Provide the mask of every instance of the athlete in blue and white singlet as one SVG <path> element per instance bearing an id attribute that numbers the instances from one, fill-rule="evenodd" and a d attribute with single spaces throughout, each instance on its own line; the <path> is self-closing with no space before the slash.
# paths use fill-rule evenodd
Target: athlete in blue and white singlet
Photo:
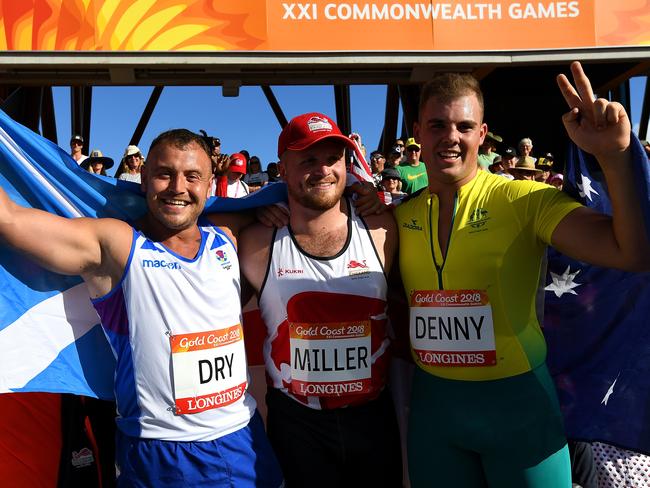
<path id="1" fill-rule="evenodd" d="M 185 129 L 172 129 L 157 136 L 152 142 L 140 184 L 148 205 L 145 213 L 134 223 L 138 231 L 125 222 L 111 218 L 63 218 L 46 212 L 17 205 L 0 189 L 0 237 L 50 271 L 83 278 L 116 359 L 115 388 L 118 409 L 116 455 L 119 486 L 169 488 L 188 486 L 279 488 L 284 479 L 248 390 L 247 368 L 241 321 L 239 268 L 235 245 L 241 229 L 251 221 L 251 215 L 206 214 L 204 223 L 199 224 L 213 180 L 210 148 L 202 137 Z M 38 231 L 48 239 L 32 238 Z"/>
<path id="2" fill-rule="evenodd" d="M 127 436 L 174 441 L 209 441 L 246 426 L 255 411 L 255 400 L 246 392 L 247 374 L 243 335 L 235 342 L 213 348 L 172 353 L 170 338 L 186 335 L 189 341 L 218 336 L 220 332 L 241 329 L 239 266 L 235 248 L 226 235 L 215 226 L 200 227 L 202 240 L 198 256 L 191 261 L 135 232 L 130 256 L 122 282 L 106 296 L 93 300 L 117 360 L 116 398 L 118 411 L 117 428 Z M 178 390 L 180 381 L 191 382 L 196 379 L 197 399 L 184 402 L 175 395 L 174 384 Z M 231 390 L 236 394 L 215 403 L 210 396 L 225 397 L 224 393 Z M 186 371 L 186 363 L 193 360 L 196 369 Z M 217 371 L 214 361 L 225 366 Z M 202 385 L 212 385 L 204 390 L 200 390 Z M 182 378 L 185 373 L 192 378 Z"/>
<path id="3" fill-rule="evenodd" d="M 126 486 L 144 479 L 156 484 L 166 482 L 171 486 L 184 486 L 203 481 L 206 471 L 213 486 L 230 486 L 234 480 L 238 486 L 278 487 L 282 481 L 282 475 L 266 438 L 255 401 L 248 391 L 247 365 L 241 323 L 239 264 L 235 248 L 227 235 L 216 226 L 200 226 L 201 242 L 196 258 L 187 259 L 133 230 L 133 243 L 123 278 L 119 284 L 105 296 L 93 300 L 116 358 L 116 386 L 119 481 Z"/>

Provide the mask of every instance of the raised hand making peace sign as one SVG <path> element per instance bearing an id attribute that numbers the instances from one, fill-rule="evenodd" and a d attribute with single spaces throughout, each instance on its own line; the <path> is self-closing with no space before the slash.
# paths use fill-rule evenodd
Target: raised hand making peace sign
<path id="1" fill-rule="evenodd" d="M 592 87 L 579 62 L 572 62 L 571 69 L 575 88 L 563 73 L 557 76 L 558 85 L 565 99 L 571 110 L 563 116 L 563 121 L 568 134 L 573 141 L 583 150 L 597 157 L 601 165 L 611 163 L 623 156 L 630 144 L 631 125 L 627 114 L 623 106 L 617 102 L 612 102 L 602 98 L 595 98 Z"/>

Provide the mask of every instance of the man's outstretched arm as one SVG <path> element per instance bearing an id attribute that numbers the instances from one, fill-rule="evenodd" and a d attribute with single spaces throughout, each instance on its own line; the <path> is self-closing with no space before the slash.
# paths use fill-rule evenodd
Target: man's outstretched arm
<path id="1" fill-rule="evenodd" d="M 99 219 L 85 218 L 71 219 L 57 216 L 41 210 L 22 207 L 11 200 L 4 190 L 0 189 L 0 239 L 23 253 L 43 267 L 54 272 L 69 275 L 81 275 L 87 281 L 98 280 L 90 292 L 98 296 L 110 290 L 113 284 L 108 276 L 121 276 L 120 264 L 122 271 L 130 250 L 131 234 L 130 228 L 126 223 L 112 219 Z"/>
<path id="2" fill-rule="evenodd" d="M 617 268 L 632 271 L 650 270 L 650 250 L 631 162 L 630 138 L 631 128 L 628 116 L 621 104 L 595 97 L 589 80 L 578 62 L 574 62 L 571 66 L 575 87 L 563 74 L 558 76 L 558 85 L 570 109 L 562 118 L 568 134 L 577 146 L 596 157 L 604 173 L 609 190 L 613 210 L 611 218 L 586 208 L 579 208 L 569 213 L 557 226 L 552 236 L 552 245 L 563 253 L 575 259 L 600 266 Z"/>

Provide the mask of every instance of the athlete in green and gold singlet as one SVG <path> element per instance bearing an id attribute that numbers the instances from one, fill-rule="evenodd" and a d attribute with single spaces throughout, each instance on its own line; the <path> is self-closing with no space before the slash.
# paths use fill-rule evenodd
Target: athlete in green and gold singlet
<path id="1" fill-rule="evenodd" d="M 545 362 L 546 346 L 539 325 L 535 303 L 545 249 L 557 224 L 580 204 L 549 185 L 530 181 L 509 181 L 497 175 L 482 171 L 456 192 L 451 233 L 444 254 L 437 239 L 439 211 L 437 195 L 422 191 L 397 208 L 395 213 L 400 229 L 400 268 L 411 304 L 411 315 L 420 317 L 412 331 L 411 343 L 422 345 L 421 353 L 412 352 L 416 363 L 427 372 L 439 377 L 457 380 L 479 381 L 505 378 L 530 371 Z M 450 316 L 475 317 L 476 327 L 470 319 L 468 328 L 459 320 L 443 320 L 441 311 L 462 310 Z M 428 344 L 443 355 L 432 357 L 423 353 Z M 483 297 L 484 306 L 471 306 L 478 293 Z M 450 294 L 450 290 L 465 290 L 459 294 Z M 425 293 L 443 289 L 445 293 Z M 473 351 L 473 357 L 461 351 Z"/>
<path id="2" fill-rule="evenodd" d="M 550 186 L 530 181 L 511 181 L 477 170 L 478 149 L 488 130 L 483 121 L 483 101 L 478 82 L 469 75 L 439 74 L 423 88 L 418 121 L 413 128 L 427 168 L 429 185 L 397 208 L 396 215 L 400 231 L 400 265 L 405 289 L 410 302 L 410 337 L 412 354 L 418 367 L 414 377 L 409 425 L 409 475 L 413 487 L 571 487 L 569 459 L 555 389 L 545 364 L 546 346 L 540 327 L 536 302 L 545 247 L 550 244 L 576 259 L 623 269 L 647 269 L 648 243 L 644 232 L 636 232 L 642 220 L 629 163 L 630 125 L 622 105 L 595 98 L 579 63 L 571 65 L 576 88 L 562 75 L 557 80 L 571 111 L 563 117 L 566 129 L 578 147 L 597 156 L 616 204 L 612 219 L 585 208 Z"/>

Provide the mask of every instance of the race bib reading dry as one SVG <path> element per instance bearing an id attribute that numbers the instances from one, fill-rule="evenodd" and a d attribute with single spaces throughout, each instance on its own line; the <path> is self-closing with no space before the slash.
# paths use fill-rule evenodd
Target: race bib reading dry
<path id="1" fill-rule="evenodd" d="M 231 404 L 242 398 L 247 386 L 247 369 L 242 326 L 238 325 L 212 331 L 175 335 L 170 338 L 172 359 L 173 385 L 176 407 L 176 414 L 191 414 Z"/>
<path id="2" fill-rule="evenodd" d="M 295 394 L 305 396 L 334 397 L 354 393 L 368 393 L 371 388 L 371 326 L 369 321 L 313 324 L 315 323 L 290 323 L 290 344 L 292 379 L 289 391 Z"/>
<path id="3" fill-rule="evenodd" d="M 496 352 L 492 312 L 486 292 L 481 290 L 417 290 L 412 293 L 410 303 L 410 339 L 412 347 L 419 361 L 426 366 L 452 366 L 475 367 L 492 366 L 496 364 Z"/>

